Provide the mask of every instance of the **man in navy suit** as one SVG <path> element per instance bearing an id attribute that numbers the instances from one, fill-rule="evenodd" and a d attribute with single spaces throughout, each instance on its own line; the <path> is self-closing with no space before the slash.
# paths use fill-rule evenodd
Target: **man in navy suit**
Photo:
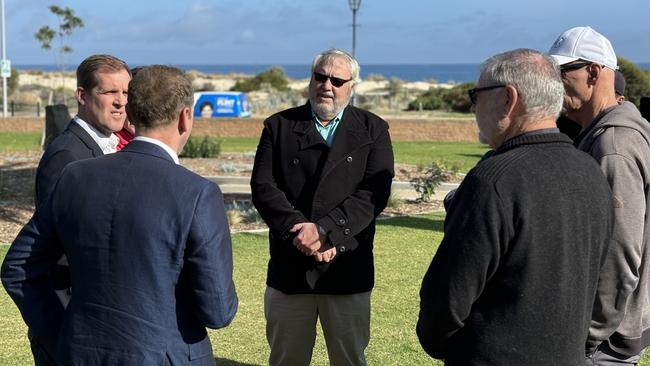
<path id="1" fill-rule="evenodd" d="M 2 266 L 2 282 L 19 309 L 26 323 L 48 352 L 62 365 L 90 365 L 109 364 L 132 365 L 213 365 L 212 347 L 205 328 L 226 327 L 234 317 L 237 307 L 237 298 L 232 277 L 232 250 L 222 195 L 217 185 L 179 166 L 177 155 L 187 141 L 192 128 L 193 95 L 189 78 L 180 69 L 164 66 L 151 66 L 142 69 L 129 84 L 128 118 L 136 124 L 136 138 L 119 153 L 71 163 L 65 168 L 52 193 L 38 209 L 10 247 Z M 74 293 L 68 306 L 64 311 L 47 280 L 48 273 L 63 253 L 68 257 Z"/>
<path id="2" fill-rule="evenodd" d="M 92 55 L 84 60 L 77 68 L 77 83 L 76 98 L 78 102 L 78 113 L 64 131 L 49 144 L 39 163 L 36 179 L 36 206 L 42 204 L 52 190 L 63 168 L 72 161 L 91 158 L 115 152 L 119 139 L 112 133 L 121 130 L 126 118 L 125 108 L 127 101 L 128 84 L 131 77 L 129 69 L 125 62 L 113 56 L 107 55 Z"/>
<path id="3" fill-rule="evenodd" d="M 49 144 L 40 161 L 37 169 L 35 189 L 35 201 L 36 207 L 43 203 L 53 189 L 64 167 L 71 162 L 79 160 L 92 158 L 115 152 L 119 138 L 112 133 L 121 129 L 125 121 L 128 86 L 131 76 L 128 66 L 125 62 L 111 55 L 100 54 L 89 56 L 79 65 L 76 72 L 77 78 L 76 98 L 78 103 L 78 113 L 68 125 L 66 129 Z M 51 271 L 51 282 L 64 306 L 68 303 L 70 296 L 70 277 L 65 257 Z M 56 364 L 30 330 L 28 336 L 36 366 L 50 366 Z"/>

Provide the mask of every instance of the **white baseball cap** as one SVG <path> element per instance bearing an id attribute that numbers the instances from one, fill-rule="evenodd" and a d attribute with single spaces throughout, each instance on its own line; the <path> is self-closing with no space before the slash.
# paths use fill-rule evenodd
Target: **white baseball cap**
<path id="1" fill-rule="evenodd" d="M 602 35 L 589 26 L 571 28 L 560 35 L 553 44 L 548 53 L 552 57 L 561 65 L 580 59 L 603 65 L 614 70 L 618 69 L 616 55 L 610 41 Z"/>

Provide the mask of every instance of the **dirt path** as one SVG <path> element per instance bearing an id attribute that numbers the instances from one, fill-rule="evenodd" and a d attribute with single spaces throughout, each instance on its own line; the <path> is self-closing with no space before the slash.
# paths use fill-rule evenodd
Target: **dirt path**
<path id="1" fill-rule="evenodd" d="M 458 120 L 448 119 L 437 120 L 406 118 L 386 118 L 390 126 L 391 138 L 395 141 L 466 141 L 473 142 L 477 141 L 478 130 L 473 119 L 462 119 Z M 242 119 L 195 119 L 193 135 L 198 136 L 243 137 L 259 137 L 263 124 L 263 118 L 252 118 Z M 44 118 L 0 118 L 0 132 L 42 132 L 44 123 Z"/>

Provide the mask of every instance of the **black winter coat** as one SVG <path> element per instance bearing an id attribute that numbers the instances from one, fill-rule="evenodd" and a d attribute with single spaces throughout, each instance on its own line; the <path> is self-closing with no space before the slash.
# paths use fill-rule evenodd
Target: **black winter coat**
<path id="1" fill-rule="evenodd" d="M 315 128 L 309 103 L 302 106 L 286 110 L 269 117 L 265 122 L 256 155 L 251 182 L 253 203 L 269 227 L 270 255 L 267 280 L 267 285 L 288 294 L 304 293 L 347 294 L 370 291 L 374 284 L 374 271 L 372 251 L 375 228 L 375 219 L 386 206 L 394 173 L 393 153 L 387 123 L 372 113 L 350 106 L 346 107 L 330 148 Z M 337 255 L 311 290 L 306 281 L 306 272 L 318 265 L 314 259 L 299 252 L 292 244 L 293 237 L 288 231 L 293 225 L 302 222 L 315 222 L 325 229 L 331 242 L 337 249 Z"/>

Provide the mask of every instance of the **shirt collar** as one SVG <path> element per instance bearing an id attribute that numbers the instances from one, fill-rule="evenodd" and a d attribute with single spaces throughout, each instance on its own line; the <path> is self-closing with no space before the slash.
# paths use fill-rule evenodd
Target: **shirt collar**
<path id="1" fill-rule="evenodd" d="M 154 144 L 164 149 L 170 156 L 177 165 L 180 164 L 178 156 L 176 152 L 170 147 L 161 141 L 159 140 L 143 136 L 137 136 L 132 140 L 137 141 L 142 141 Z"/>
<path id="2" fill-rule="evenodd" d="M 326 128 L 332 125 L 333 125 L 341 120 L 345 108 L 344 107 L 335 117 L 335 118 L 330 121 L 327 125 L 328 126 L 324 126 L 318 117 L 314 112 L 312 108 L 312 118 L 313 120 L 324 128 Z"/>
<path id="3" fill-rule="evenodd" d="M 77 115 L 73 119 L 77 124 L 85 130 L 98 145 L 104 154 L 115 153 L 117 146 L 119 142 L 119 138 L 112 133 L 108 137 L 91 125 L 82 119 Z"/>

